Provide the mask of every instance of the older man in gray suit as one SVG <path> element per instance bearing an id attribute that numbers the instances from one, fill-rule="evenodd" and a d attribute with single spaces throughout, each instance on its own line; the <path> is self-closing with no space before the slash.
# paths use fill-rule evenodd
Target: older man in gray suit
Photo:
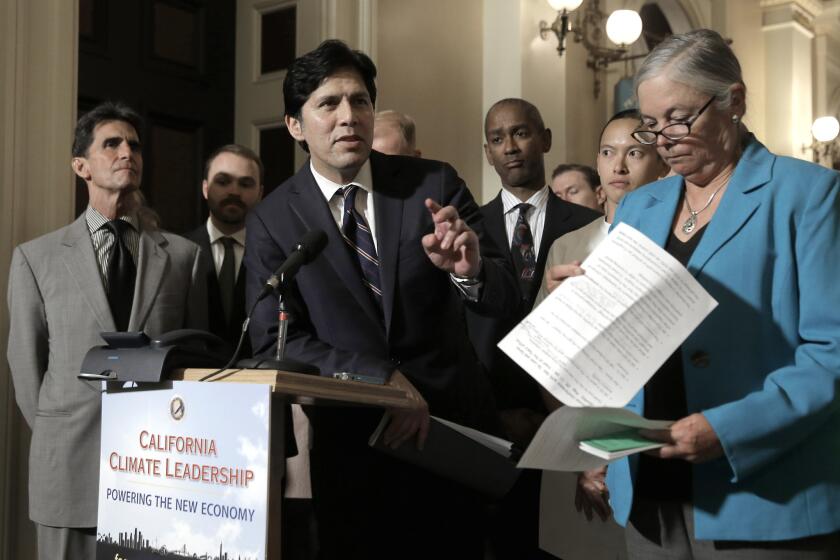
<path id="1" fill-rule="evenodd" d="M 8 300 L 11 318 L 8 356 L 18 404 L 33 433 L 30 457 L 30 518 L 37 524 L 39 559 L 91 559 L 95 558 L 100 431 L 100 383 L 77 380 L 82 360 L 89 347 L 102 343 L 99 332 L 120 330 L 143 331 L 152 336 L 183 327 L 206 328 L 205 257 L 196 244 L 157 229 L 154 216 L 143 204 L 139 189 L 142 175 L 141 120 L 135 112 L 122 104 L 104 103 L 83 116 L 77 124 L 73 148 L 72 169 L 87 183 L 90 203 L 85 213 L 70 225 L 16 247 L 10 269 Z"/>

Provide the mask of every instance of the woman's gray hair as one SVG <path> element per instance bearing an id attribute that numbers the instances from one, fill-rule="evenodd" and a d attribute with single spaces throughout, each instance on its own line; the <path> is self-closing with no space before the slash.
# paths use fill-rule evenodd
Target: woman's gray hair
<path id="1" fill-rule="evenodd" d="M 634 90 L 637 95 L 640 84 L 649 79 L 664 75 L 670 80 L 684 84 L 707 95 L 716 97 L 718 109 L 727 109 L 731 104 L 731 85 L 740 84 L 745 87 L 742 77 L 741 67 L 735 55 L 727 43 L 717 32 L 707 29 L 698 29 L 681 34 L 669 36 L 653 49 L 644 60 L 634 79 Z"/>

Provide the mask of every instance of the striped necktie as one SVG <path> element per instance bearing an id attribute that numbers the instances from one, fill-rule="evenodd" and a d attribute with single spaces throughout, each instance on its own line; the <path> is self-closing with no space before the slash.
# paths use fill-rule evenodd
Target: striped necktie
<path id="1" fill-rule="evenodd" d="M 355 203 L 356 196 L 359 186 L 351 184 L 339 190 L 344 201 L 343 208 L 341 232 L 344 240 L 355 255 L 360 267 L 363 281 L 380 311 L 382 310 L 382 296 L 379 263 L 372 234 L 366 219 L 356 208 Z"/>

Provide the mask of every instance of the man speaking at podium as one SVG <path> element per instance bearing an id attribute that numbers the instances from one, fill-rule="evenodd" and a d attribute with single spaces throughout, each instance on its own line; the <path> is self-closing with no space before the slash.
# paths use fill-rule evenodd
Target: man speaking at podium
<path id="1" fill-rule="evenodd" d="M 445 163 L 372 152 L 376 69 L 369 57 L 333 39 L 297 59 L 289 68 L 284 82 L 285 120 L 290 134 L 309 152 L 310 160 L 248 215 L 246 261 L 250 302 L 306 232 L 320 229 L 327 233 L 328 245 L 321 256 L 301 270 L 285 292 L 285 302 L 292 313 L 287 346 L 287 357 L 317 366 L 323 376 L 343 371 L 406 389 L 416 406 L 406 412 L 395 411 L 384 440 L 393 445 L 422 445 L 431 413 L 479 428 L 492 429 L 492 395 L 480 372 L 464 326 L 463 303 L 485 313 L 508 313 L 516 303 L 514 280 L 494 244 L 481 234 L 478 208 L 460 177 Z M 482 558 L 479 498 L 460 486 L 383 455 L 366 445 L 382 414 L 379 410 L 333 406 L 308 409 L 313 431 L 311 466 L 314 501 L 322 558 Z M 277 332 L 277 297 L 270 297 L 259 304 L 250 328 L 256 355 L 272 356 Z"/>
<path id="2" fill-rule="evenodd" d="M 91 560 L 95 557 L 98 496 L 101 382 L 77 380 L 84 355 L 91 347 L 103 344 L 100 331 L 145 331 L 150 337 L 183 327 L 206 328 L 205 262 L 199 247 L 183 238 L 157 230 L 156 217 L 143 203 L 139 190 L 142 174 L 141 119 L 132 109 L 120 104 L 104 103 L 82 116 L 76 126 L 73 148 L 72 169 L 87 184 L 90 203 L 85 212 L 71 224 L 16 247 L 11 261 L 8 297 L 10 320 L 8 356 L 17 402 L 32 432 L 29 466 L 29 517 L 36 523 L 39 560 Z"/>

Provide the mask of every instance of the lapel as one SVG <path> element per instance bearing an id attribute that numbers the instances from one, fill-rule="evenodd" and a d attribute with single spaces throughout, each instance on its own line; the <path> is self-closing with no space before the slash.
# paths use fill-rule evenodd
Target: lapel
<path id="1" fill-rule="evenodd" d="M 569 205 L 551 192 L 549 192 L 547 202 L 543 233 L 541 238 L 539 255 L 537 261 L 537 270 L 540 271 L 544 270 L 551 244 L 559 237 L 570 231 L 569 227 L 566 223 L 571 213 Z"/>
<path id="2" fill-rule="evenodd" d="M 772 177 L 772 169 L 775 158 L 764 146 L 752 136 L 750 141 L 737 165 L 713 218 L 707 226 L 707 230 L 688 263 L 688 268 L 696 277 L 714 254 L 724 246 L 744 225 L 755 212 L 760 204 L 758 197 L 751 196 L 751 192 L 769 182 Z"/>
<path id="3" fill-rule="evenodd" d="M 290 188 L 289 206 L 307 231 L 319 229 L 326 233 L 328 242 L 323 252 L 327 262 L 333 268 L 343 284 L 364 310 L 378 325 L 382 319 L 361 279 L 357 265 L 353 260 L 337 226 L 327 203 L 310 170 L 309 159 L 295 176 Z"/>
<path id="4" fill-rule="evenodd" d="M 67 249 L 62 252 L 63 261 L 78 291 L 91 309 L 102 332 L 110 332 L 116 330 L 103 284 L 84 213 L 68 227 L 61 243 Z"/>
<path id="5" fill-rule="evenodd" d="M 383 311 L 386 332 L 389 332 L 393 313 L 399 244 L 401 236 L 404 200 L 396 187 L 397 183 L 398 168 L 389 164 L 389 159 L 380 157 L 377 153 L 371 152 L 371 166 L 376 226 L 377 245 L 383 294 Z"/>
<path id="6" fill-rule="evenodd" d="M 206 223 L 200 226 L 196 236 L 192 239 L 197 242 L 204 252 L 207 259 L 207 271 L 206 276 L 208 300 L 208 319 L 211 332 L 223 332 L 227 330 L 227 325 L 223 310 L 221 299 L 221 292 L 215 267 L 212 249 Z M 244 268 L 244 259 L 243 264 L 240 270 L 240 276 Z M 238 285 L 239 279 L 236 280 Z"/>
<path id="7" fill-rule="evenodd" d="M 648 204 L 640 213 L 638 225 L 630 223 L 658 245 L 664 248 L 670 234 L 674 215 L 681 196 L 683 181 L 682 177 L 674 176 L 654 183 L 645 189 L 644 193 L 649 197 Z M 611 231 L 621 220 L 618 213 L 610 229 Z"/>
<path id="8" fill-rule="evenodd" d="M 197 235 L 193 239 L 201 248 L 204 252 L 208 263 L 208 272 L 212 272 L 215 277 L 215 268 L 209 234 L 207 230 L 206 222 L 201 225 Z"/>
<path id="9" fill-rule="evenodd" d="M 246 281 L 246 270 L 243 259 L 240 267 L 235 285 L 231 318 L 228 321 L 228 329 L 233 332 L 238 332 L 245 317 Z"/>
<path id="10" fill-rule="evenodd" d="M 169 264 L 169 254 L 165 249 L 166 239 L 158 230 L 140 232 L 139 250 L 134 298 L 128 331 L 142 331 L 157 294 L 165 272 Z"/>
<path id="11" fill-rule="evenodd" d="M 504 209 L 500 191 L 497 196 L 481 209 L 486 231 L 498 248 L 508 261 L 513 270 L 514 266 L 511 250 L 511 243 L 508 239 L 507 234 L 504 215 Z"/>

